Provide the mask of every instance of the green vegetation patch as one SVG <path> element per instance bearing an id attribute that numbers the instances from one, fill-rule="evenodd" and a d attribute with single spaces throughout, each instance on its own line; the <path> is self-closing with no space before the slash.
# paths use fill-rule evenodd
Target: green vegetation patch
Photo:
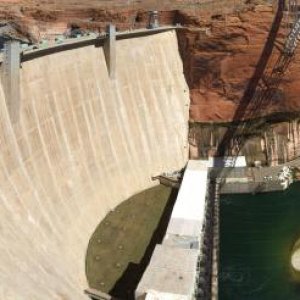
<path id="1" fill-rule="evenodd" d="M 109 213 L 96 229 L 90 241 L 87 252 L 86 263 L 86 273 L 89 284 L 89 286 L 107 293 L 113 293 L 116 297 L 120 293 L 128 295 L 126 299 L 130 299 L 134 289 L 145 267 L 145 263 L 141 263 L 150 242 L 153 242 L 153 236 L 159 224 L 170 198 L 173 189 L 160 185 L 138 194 L 125 201 L 114 210 Z"/>

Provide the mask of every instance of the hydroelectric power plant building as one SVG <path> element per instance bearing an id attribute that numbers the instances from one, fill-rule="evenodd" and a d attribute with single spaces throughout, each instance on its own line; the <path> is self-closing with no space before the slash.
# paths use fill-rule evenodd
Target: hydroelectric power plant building
<path id="1" fill-rule="evenodd" d="M 136 292 L 137 300 L 141 296 L 153 293 L 153 298 L 157 297 L 163 299 L 172 299 L 178 297 L 182 299 L 192 299 L 197 292 L 197 274 L 199 270 L 201 250 L 205 236 L 204 222 L 208 229 L 208 219 L 205 223 L 206 200 L 208 169 L 208 162 L 198 161 L 189 161 L 183 179 L 178 196 L 175 203 L 165 237 L 162 244 L 156 246 L 154 253 L 149 265 L 146 270 Z M 208 263 L 206 268 L 209 268 Z"/>

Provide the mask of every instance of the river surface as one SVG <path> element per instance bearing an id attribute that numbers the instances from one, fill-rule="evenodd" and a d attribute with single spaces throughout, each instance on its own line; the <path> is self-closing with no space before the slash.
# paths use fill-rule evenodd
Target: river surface
<path id="1" fill-rule="evenodd" d="M 288 190 L 281 192 L 253 195 L 249 194 L 237 195 L 225 195 L 221 197 L 220 216 L 220 263 L 219 300 L 279 300 L 284 299 L 289 300 L 300 299 L 300 275 L 295 273 L 291 267 L 290 260 L 293 247 L 295 243 L 300 237 L 300 183 L 295 183 Z"/>

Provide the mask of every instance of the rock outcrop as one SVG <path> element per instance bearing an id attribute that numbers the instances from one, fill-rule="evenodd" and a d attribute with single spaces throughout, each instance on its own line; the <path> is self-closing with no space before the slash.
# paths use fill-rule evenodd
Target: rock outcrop
<path id="1" fill-rule="evenodd" d="M 6 5 L 6 9 L 0 9 L 0 17 L 15 23 L 15 27 L 28 38 L 35 42 L 45 38 L 50 38 L 64 33 L 73 28 L 78 28 L 84 31 L 104 31 L 108 23 L 114 23 L 120 31 L 147 27 L 149 19 L 148 10 L 158 6 L 161 10 L 159 14 L 161 24 L 181 24 L 188 28 L 178 31 L 180 49 L 184 65 L 185 73 L 190 89 L 191 104 L 190 119 L 197 122 L 205 122 L 210 121 L 219 122 L 230 121 L 234 118 L 234 114 L 243 98 L 245 92 L 257 69 L 268 59 L 267 72 L 277 58 L 280 50 L 280 45 L 288 31 L 284 26 L 287 20 L 285 16 L 274 45 L 268 45 L 273 48 L 271 57 L 260 57 L 264 48 L 269 35 L 276 8 L 270 5 L 258 5 L 261 1 L 238 1 L 219 1 L 218 5 L 213 1 L 204 1 L 197 5 L 188 1 L 165 2 L 160 5 L 150 1 L 141 3 L 131 2 L 121 5 L 116 1 L 109 7 L 109 2 L 101 1 L 102 6 L 91 0 L 84 4 L 69 2 L 63 2 L 59 4 L 49 1 L 44 1 L 44 5 L 39 5 L 33 1 L 19 1 L 20 5 Z M 300 75 L 300 61 L 297 54 L 293 63 L 283 83 L 276 92 L 276 96 L 267 109 L 258 113 L 256 117 L 278 112 L 300 111 L 300 104 L 297 100 L 300 88 L 297 83 Z"/>
<path id="2" fill-rule="evenodd" d="M 186 77 L 189 84 L 192 104 L 190 117 L 192 121 L 201 122 L 213 121 L 217 122 L 232 121 L 251 81 L 260 79 L 255 77 L 262 65 L 267 64 L 264 74 L 269 73 L 279 55 L 280 48 L 288 31 L 286 27 L 286 17 L 284 16 L 274 43 L 266 46 L 272 49 L 271 56 L 265 57 L 261 54 L 271 34 L 270 30 L 274 16 L 271 6 L 266 6 L 229 16 L 221 16 L 218 20 L 214 20 L 207 25 L 205 30 L 187 30 L 179 34 Z M 251 117 L 260 117 L 279 112 L 294 112 L 300 110 L 300 103 L 297 99 L 299 94 L 299 58 L 298 51 L 282 83 L 278 88 L 268 107 L 261 111 L 257 111 L 256 115 Z M 248 118 L 247 113 L 244 118 Z"/>

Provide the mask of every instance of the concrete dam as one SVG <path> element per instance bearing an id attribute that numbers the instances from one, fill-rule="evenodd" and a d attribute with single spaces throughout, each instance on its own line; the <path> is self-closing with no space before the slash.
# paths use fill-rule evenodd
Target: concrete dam
<path id="1" fill-rule="evenodd" d="M 8 300 L 40 299 L 63 300 L 87 299 L 83 292 L 88 286 L 85 271 L 85 262 L 88 243 L 96 227 L 107 214 L 127 198 L 154 185 L 151 177 L 166 171 L 175 171 L 184 167 L 188 159 L 188 130 L 189 92 L 184 76 L 175 29 L 147 36 L 123 39 L 116 42 L 116 69 L 115 78 L 109 78 L 103 47 L 88 45 L 22 61 L 20 68 L 20 103 L 13 103 L 6 95 L 4 87 L 5 73 L 0 86 L 0 140 L 1 146 L 0 159 L 1 235 L 0 298 Z"/>

